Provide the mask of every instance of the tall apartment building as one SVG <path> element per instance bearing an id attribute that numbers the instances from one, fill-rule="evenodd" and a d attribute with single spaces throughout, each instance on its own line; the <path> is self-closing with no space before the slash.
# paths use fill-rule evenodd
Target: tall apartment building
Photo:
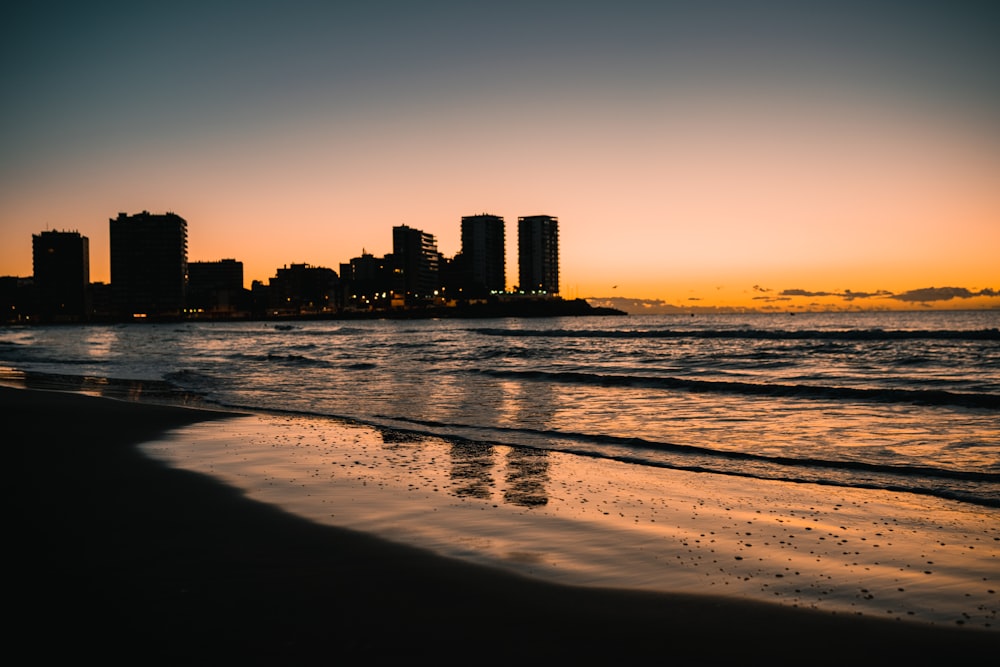
<path id="1" fill-rule="evenodd" d="M 0 276 L 0 323 L 21 323 L 30 321 L 35 318 L 34 295 L 34 277 Z"/>
<path id="2" fill-rule="evenodd" d="M 269 308 L 273 314 L 290 315 L 312 315 L 336 312 L 339 308 L 339 277 L 333 269 L 300 263 L 277 269 L 276 276 L 269 280 Z"/>
<path id="3" fill-rule="evenodd" d="M 78 232 L 44 231 L 32 237 L 33 274 L 36 303 L 35 310 L 42 322 L 84 321 L 90 315 L 89 280 L 89 239 Z"/>
<path id="4" fill-rule="evenodd" d="M 393 227 L 393 268 L 394 272 L 393 289 L 403 294 L 409 300 L 423 300 L 433 298 L 435 293 L 439 288 L 439 265 L 441 257 L 437 249 L 435 237 L 428 233 L 403 225 Z"/>
<path id="5" fill-rule="evenodd" d="M 112 306 L 116 316 L 122 318 L 168 318 L 180 316 L 184 308 L 188 270 L 187 253 L 187 222 L 175 213 L 155 214 L 144 211 L 131 216 L 121 213 L 110 221 L 110 245 Z"/>
<path id="6" fill-rule="evenodd" d="M 479 296 L 502 292 L 506 289 L 505 262 L 505 224 L 502 217 L 483 213 L 478 215 L 464 216 L 461 220 L 461 270 L 464 275 L 464 288 L 470 296 Z"/>
<path id="7" fill-rule="evenodd" d="M 369 253 L 363 251 L 360 257 L 352 258 L 349 262 L 340 264 L 340 276 L 344 304 L 353 307 L 368 308 L 388 298 L 392 288 L 392 273 L 391 268 L 392 256 L 378 258 Z"/>
<path id="8" fill-rule="evenodd" d="M 187 309 L 217 314 L 232 313 L 250 306 L 245 298 L 243 284 L 244 278 L 243 263 L 234 259 L 225 259 L 214 262 L 188 262 L 188 281 L 185 299 Z"/>
<path id="9" fill-rule="evenodd" d="M 527 293 L 554 295 L 559 293 L 558 219 L 548 215 L 519 216 L 518 226 L 519 289 Z"/>

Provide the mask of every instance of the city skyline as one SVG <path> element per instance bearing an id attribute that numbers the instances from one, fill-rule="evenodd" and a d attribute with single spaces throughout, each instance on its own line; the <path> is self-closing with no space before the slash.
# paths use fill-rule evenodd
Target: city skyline
<path id="1" fill-rule="evenodd" d="M 790 301 L 792 296 L 807 297 L 836 297 L 848 301 L 872 299 L 894 299 L 907 305 L 900 307 L 877 307 L 855 308 L 860 310 L 925 309 L 929 302 L 941 300 L 970 300 L 978 296 L 963 288 L 949 287 L 916 289 L 898 294 L 883 290 L 877 293 L 855 293 L 848 290 L 844 294 L 812 293 L 801 290 L 788 290 L 769 296 L 761 296 L 773 291 L 755 284 L 751 289 L 759 295 L 754 299 L 764 301 Z M 673 304 L 661 299 L 610 295 L 603 297 L 584 297 L 594 305 L 618 309 L 633 314 L 657 314 L 705 310 L 724 312 L 732 310 L 763 311 L 778 309 L 755 306 L 730 306 L 704 305 L 695 303 Z M 249 289 L 255 281 L 265 286 L 289 267 L 300 266 L 327 269 L 339 274 L 345 266 L 365 256 L 374 257 L 380 260 L 391 256 L 396 249 L 395 239 L 400 231 L 407 229 L 429 239 L 436 245 L 437 234 L 403 225 L 397 225 L 388 231 L 393 239 L 389 252 L 377 256 L 367 250 L 368 246 L 363 247 L 359 254 L 330 265 L 291 261 L 274 266 L 265 278 L 244 278 L 244 288 Z M 188 256 L 188 263 L 211 264 L 235 261 L 243 265 L 242 259 L 235 256 L 207 259 Z M 78 230 L 46 229 L 33 234 L 31 238 L 52 233 L 67 234 L 78 234 L 89 244 L 89 237 Z M 483 213 L 461 217 L 461 227 L 470 219 L 491 218 L 499 220 L 505 233 L 506 220 L 501 216 Z M 515 274 L 522 277 L 521 252 L 503 253 L 508 263 L 512 258 Z M 525 219 L 542 218 L 552 220 L 556 225 L 559 218 L 545 215 L 518 216 L 518 226 Z M 455 255 L 449 256 L 439 252 L 441 259 L 454 260 L 462 255 L 461 245 Z M 981 296 L 990 299 L 997 296 L 997 291 L 987 288 Z M 528 289 L 523 286 L 507 284 L 507 292 Z M 558 267 L 561 263 L 556 247 L 556 285 L 558 285 Z M 176 216 L 175 211 L 166 211 L 160 214 L 153 212 L 153 216 Z M 110 280 L 94 279 L 90 282 L 110 284 Z M 8 276 L 23 278 L 33 277 L 31 272 L 23 276 Z M 149 211 L 143 210 L 135 215 L 149 215 Z M 810 309 L 811 310 L 841 310 L 836 308 Z M 963 303 L 955 309 L 969 309 Z M 1000 305 L 989 305 L 986 309 L 995 309 Z M 119 212 L 117 217 L 129 216 L 124 212 Z M 574 299 L 581 297 L 562 295 Z M 553 294 L 561 294 L 557 288 Z M 115 219 L 109 219 L 113 226 Z"/>
<path id="2" fill-rule="evenodd" d="M 548 282 L 527 286 L 503 285 L 503 266 L 507 263 L 505 244 L 506 222 L 503 216 L 483 213 L 461 217 L 460 228 L 464 236 L 458 251 L 453 256 L 438 252 L 436 245 L 437 233 L 404 225 L 394 225 L 391 229 L 392 249 L 378 258 L 390 257 L 394 254 L 407 254 L 406 245 L 428 246 L 423 250 L 438 254 L 442 260 L 455 260 L 464 254 L 472 279 L 483 283 L 484 293 L 525 290 L 555 294 L 559 293 L 558 217 L 546 215 L 518 216 L 518 243 L 525 232 L 522 228 L 526 221 L 537 221 L 546 225 L 547 235 L 555 237 L 555 246 L 546 246 L 547 257 L 528 259 L 540 267 L 553 271 L 555 275 L 546 275 Z M 133 213 L 119 212 L 116 217 L 109 219 L 110 236 L 114 237 L 115 229 L 128 229 L 133 226 L 143 229 L 134 220 L 150 218 L 165 219 L 173 218 L 182 222 L 185 230 L 183 246 L 187 248 L 187 220 L 173 211 L 156 212 L 144 210 Z M 489 218 L 498 225 L 491 232 L 497 238 L 486 241 L 487 247 L 483 248 L 484 239 L 469 225 Z M 32 236 L 73 234 L 82 237 L 88 248 L 87 258 L 89 262 L 89 236 L 77 229 L 71 230 L 52 229 L 40 231 Z M 209 259 L 191 257 L 185 250 L 186 262 L 191 263 L 216 263 L 222 261 L 242 261 L 239 257 L 233 256 Z M 292 261 L 274 267 L 267 278 L 273 278 L 276 271 L 296 264 L 334 269 L 330 266 Z M 334 265 L 342 268 L 363 255 L 375 256 L 364 247 L 359 254 L 348 258 L 342 258 Z M 524 275 L 525 268 L 521 266 L 523 250 L 513 257 L 517 265 L 517 275 Z M 481 273 L 484 269 L 499 272 L 490 280 L 483 280 Z M 266 283 L 268 279 L 260 280 L 256 279 L 244 279 L 244 288 L 250 288 L 252 282 Z M 118 261 L 121 266 L 127 264 L 128 256 L 121 256 Z M 112 240 L 109 246 L 109 255 L 114 256 L 114 244 Z M 500 267 L 495 265 L 492 255 L 498 255 Z M 110 284 L 111 279 L 90 281 Z M 114 272 L 114 262 L 111 262 L 109 274 Z M 495 242 L 499 247 L 488 247 Z M 436 264 L 433 269 L 437 274 L 438 268 Z M 11 277 L 32 277 L 28 275 Z"/>
<path id="3" fill-rule="evenodd" d="M 461 217 L 487 210 L 513 224 L 519 217 L 549 213 L 560 219 L 560 291 L 565 297 L 634 300 L 633 309 L 751 308 L 773 310 L 1000 307 L 1000 276 L 994 255 L 1000 244 L 1000 85 L 995 74 L 1000 10 L 974 3 L 788 3 L 623 3 L 382 3 L 353 7 L 324 3 L 181 3 L 152 8 L 112 2 L 98 11 L 66 3 L 12 10 L 0 71 L 9 102 L 0 111 L 0 275 L 31 275 L 30 235 L 46 230 L 78 231 L 90 239 L 92 281 L 110 281 L 107 219 L 122 211 L 175 211 L 191 224 L 189 257 L 194 261 L 241 260 L 248 285 L 293 262 L 336 268 L 348 256 L 391 253 L 391 228 L 401 224 L 433 233 L 443 256 L 459 252 Z M 517 259 L 507 248 L 506 286 L 517 283 Z"/>
<path id="4" fill-rule="evenodd" d="M 392 252 L 378 258 L 366 252 L 339 263 L 339 269 L 299 262 L 277 268 L 267 281 L 251 280 L 249 290 L 245 285 L 243 263 L 239 259 L 196 260 L 188 255 L 188 221 L 173 211 L 158 213 L 145 210 L 132 214 L 123 211 L 109 220 L 111 268 L 111 283 L 90 281 L 90 239 L 78 231 L 47 230 L 32 236 L 33 271 L 31 277 L 2 276 L 5 322 L 60 322 L 119 321 L 178 319 L 234 319 L 284 317 L 323 317 L 406 311 L 409 315 L 447 310 L 454 314 L 481 305 L 493 312 L 516 312 L 499 304 L 520 302 L 522 313 L 556 312 L 622 313 L 610 308 L 593 309 L 578 300 L 568 311 L 559 295 L 558 218 L 545 215 L 523 217 L 518 220 L 518 261 L 521 286 L 508 291 L 503 280 L 505 237 L 504 218 L 486 213 L 461 218 L 462 248 L 453 258 L 439 253 L 434 234 L 404 225 L 392 227 Z"/>

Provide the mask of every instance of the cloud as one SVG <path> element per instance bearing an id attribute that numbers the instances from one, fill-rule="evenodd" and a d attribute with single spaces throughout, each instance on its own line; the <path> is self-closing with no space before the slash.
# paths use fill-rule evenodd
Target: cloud
<path id="1" fill-rule="evenodd" d="M 790 297 L 794 296 L 815 298 L 816 297 L 838 297 L 850 301 L 858 299 L 877 298 L 894 298 L 893 293 L 885 290 L 878 290 L 874 292 L 857 292 L 850 290 L 845 290 L 841 292 L 811 291 L 799 289 L 787 289 L 779 293 L 783 296 Z"/>
<path id="2" fill-rule="evenodd" d="M 961 287 L 929 287 L 916 289 L 893 295 L 889 298 L 912 303 L 924 303 L 936 301 L 946 301 L 957 298 L 964 299 L 981 296 L 992 297 L 1000 296 L 1000 292 L 990 288 L 974 291 Z"/>
<path id="3" fill-rule="evenodd" d="M 1000 297 L 1000 290 L 990 288 L 972 289 L 958 287 L 926 288 L 910 290 L 896 294 L 886 290 L 864 291 L 843 290 L 835 291 L 814 291 L 802 289 L 785 289 L 780 292 L 754 285 L 754 290 L 758 295 L 750 297 L 754 306 L 713 306 L 700 304 L 706 297 L 690 296 L 676 305 L 660 299 L 643 299 L 623 297 L 585 297 L 591 305 L 613 307 L 631 314 L 677 314 L 769 311 L 780 308 L 787 309 L 845 309 L 862 310 L 867 307 L 887 308 L 884 304 L 864 304 L 859 302 L 874 299 L 888 299 L 931 307 L 932 302 L 942 302 L 957 298 L 962 299 L 978 297 Z M 819 299 L 823 297 L 841 299 L 846 302 L 855 302 L 850 305 L 816 301 L 806 302 L 796 301 L 794 297 Z"/>
<path id="4" fill-rule="evenodd" d="M 893 296 L 892 292 L 884 290 L 878 290 L 874 292 L 854 292 L 850 290 L 845 290 L 843 294 L 839 295 L 848 300 L 874 298 L 890 298 Z"/>
<path id="5" fill-rule="evenodd" d="M 783 296 L 821 297 L 830 296 L 836 296 L 836 294 L 829 292 L 817 292 L 800 289 L 787 289 L 779 293 Z"/>

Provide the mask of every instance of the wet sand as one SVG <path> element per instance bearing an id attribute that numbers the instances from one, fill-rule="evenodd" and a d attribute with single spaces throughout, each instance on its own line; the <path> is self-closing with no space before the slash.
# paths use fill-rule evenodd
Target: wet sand
<path id="1" fill-rule="evenodd" d="M 856 567 L 862 583 L 871 552 L 919 538 L 885 537 L 884 507 L 855 507 L 814 492 L 793 532 L 781 534 L 774 501 L 756 485 L 730 480 L 711 497 L 740 499 L 751 515 L 725 501 L 719 507 L 694 485 L 673 488 L 672 503 L 649 507 L 656 492 L 639 479 L 618 479 L 625 494 L 600 488 L 627 470 L 548 460 L 544 504 L 529 502 L 537 486 L 517 487 L 519 476 L 491 478 L 472 464 L 463 469 L 450 449 L 446 466 L 432 446 L 371 440 L 346 425 L 324 424 L 312 440 L 295 430 L 300 446 L 290 469 L 281 432 L 250 417 L 68 394 L 0 387 L 0 403 L 15 463 L 14 624 L 11 633 L 33 659 L 74 657 L 159 664 L 233 662 L 296 664 L 388 659 L 424 660 L 440 663 L 563 660 L 760 660 L 781 664 L 872 664 L 890 659 L 954 659 L 962 653 L 1000 649 L 992 602 L 963 622 L 908 620 L 901 598 L 894 614 L 854 613 L 813 604 L 812 592 L 798 600 L 784 587 L 773 604 L 746 594 L 752 586 L 794 578 L 750 562 L 764 545 L 794 561 L 800 574 L 818 555 L 791 543 L 821 524 L 838 551 L 858 550 Z M 636 536 L 633 523 L 664 523 L 673 537 L 689 535 L 681 548 L 654 529 L 647 534 L 690 560 L 725 558 L 716 586 L 691 561 L 666 568 L 630 551 L 627 568 L 603 553 L 605 536 Z M 978 519 L 957 513 L 937 523 L 956 527 L 979 551 L 964 569 L 959 552 L 941 551 L 949 579 L 985 568 L 981 587 L 996 589 L 996 542 L 988 543 L 992 522 L 973 535 Z M 194 442 L 245 446 L 261 477 L 248 480 L 246 466 L 207 474 L 172 467 L 157 459 L 190 456 L 181 445 Z M 560 533 L 547 552 L 522 545 L 530 534 Z M 598 506 L 609 500 L 636 510 L 634 516 L 618 516 Z M 629 589 L 615 585 L 614 571 L 639 572 Z M 572 531 L 602 536 L 572 550 Z M 293 513 L 281 505 L 297 497 L 311 499 Z M 851 541 L 871 543 L 882 532 L 880 547 L 855 548 Z M 271 463 L 257 448 L 283 450 Z M 896 571 L 907 566 L 900 551 L 890 565 Z M 667 572 L 658 585 L 649 584 L 650 572 Z M 352 441 L 351 460 L 335 457 Z M 218 467 L 220 458 L 209 454 L 202 464 Z M 852 517 L 830 525 L 833 512 Z M 240 487 L 218 481 L 235 474 Z M 318 505 L 328 517 L 308 516 Z M 520 461 L 528 477 L 533 461 Z M 942 590 L 964 585 L 941 581 Z M 470 511 L 489 518 L 471 522 Z M 867 521 L 872 534 L 857 533 Z"/>
<path id="2" fill-rule="evenodd" d="M 176 430 L 167 438 L 141 445 L 143 451 L 176 467 L 209 474 L 259 500 L 321 524 L 354 529 L 438 553 L 560 583 L 665 592 L 710 593 L 833 612 L 990 629 L 997 625 L 1000 552 L 1000 511 L 928 496 L 881 490 L 823 486 L 658 468 L 613 460 L 490 443 L 442 438 L 313 416 L 256 414 L 227 421 L 225 429 L 208 422 Z"/>

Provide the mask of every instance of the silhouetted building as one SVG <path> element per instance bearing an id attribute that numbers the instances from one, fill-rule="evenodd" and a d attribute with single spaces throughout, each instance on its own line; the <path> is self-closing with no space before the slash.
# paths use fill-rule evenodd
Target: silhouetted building
<path id="1" fill-rule="evenodd" d="M 270 305 L 271 301 L 270 296 L 270 286 L 258 280 L 253 280 L 251 284 L 250 295 L 250 305 L 251 317 L 258 319 L 267 318 L 271 310 Z"/>
<path id="2" fill-rule="evenodd" d="M 439 277 L 442 293 L 446 300 L 455 303 L 466 301 L 473 297 L 473 290 L 469 289 L 469 273 L 463 253 L 459 252 L 452 258 L 442 257 L 439 269 Z"/>
<path id="3" fill-rule="evenodd" d="M 377 258 L 363 251 L 361 256 L 353 258 L 349 262 L 340 264 L 340 277 L 345 304 L 355 309 L 367 310 L 378 308 L 388 307 L 392 289 L 392 256 Z"/>
<path id="4" fill-rule="evenodd" d="M 335 313 L 338 309 L 339 278 L 335 271 L 328 268 L 311 266 L 307 264 L 293 264 L 277 270 L 277 275 L 269 280 L 268 294 L 270 303 L 270 315 L 281 316 L 314 315 Z"/>
<path id="5" fill-rule="evenodd" d="M 558 221 L 555 217 L 544 215 L 518 217 L 519 289 L 526 293 L 554 295 L 559 293 Z"/>
<path id="6" fill-rule="evenodd" d="M 91 307 L 91 320 L 105 321 L 113 319 L 113 300 L 111 284 L 102 282 L 92 282 L 89 287 L 90 291 Z"/>
<path id="7" fill-rule="evenodd" d="M 232 258 L 214 262 L 188 262 L 188 281 L 186 297 L 187 310 L 191 313 L 204 314 L 214 316 L 234 316 L 249 309 L 249 302 L 243 286 L 243 264 Z"/>
<path id="8" fill-rule="evenodd" d="M 502 217 L 483 213 L 478 215 L 461 217 L 461 259 L 457 259 L 457 270 L 464 274 L 463 289 L 467 296 L 473 297 L 503 292 L 506 288 L 505 265 L 505 225 Z"/>
<path id="9" fill-rule="evenodd" d="M 35 319 L 34 294 L 34 280 L 30 277 L 0 276 L 0 322 L 9 323 L 25 323 Z"/>
<path id="10" fill-rule="evenodd" d="M 175 213 L 155 214 L 144 211 L 132 216 L 122 213 L 110 221 L 110 238 L 111 280 L 113 307 L 116 316 L 128 318 L 171 318 L 181 316 L 184 307 L 187 276 L 187 222 Z"/>
<path id="11" fill-rule="evenodd" d="M 402 225 L 393 227 L 393 289 L 404 296 L 408 302 L 433 299 L 439 287 L 439 271 L 440 253 L 438 253 L 434 236 L 419 230 Z"/>
<path id="12" fill-rule="evenodd" d="M 44 231 L 32 237 L 33 269 L 37 314 L 42 322 L 78 322 L 87 319 L 90 313 L 89 284 L 89 239 L 78 232 Z"/>

